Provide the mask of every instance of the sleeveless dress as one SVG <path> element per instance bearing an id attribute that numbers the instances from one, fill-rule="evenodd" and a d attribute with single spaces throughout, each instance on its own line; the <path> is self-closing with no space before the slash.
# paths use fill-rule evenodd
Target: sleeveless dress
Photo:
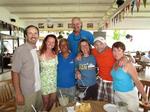
<path id="1" fill-rule="evenodd" d="M 41 86 L 41 90 L 43 95 L 47 95 L 51 93 L 55 93 L 57 88 L 57 82 L 56 84 L 57 80 L 57 66 L 58 62 L 57 55 L 56 57 L 52 59 L 46 60 L 40 58 L 40 70 Z"/>

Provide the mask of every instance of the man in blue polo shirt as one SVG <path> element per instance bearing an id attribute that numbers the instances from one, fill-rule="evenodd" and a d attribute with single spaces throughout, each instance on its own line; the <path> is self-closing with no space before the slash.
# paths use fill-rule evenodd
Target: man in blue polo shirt
<path id="1" fill-rule="evenodd" d="M 72 96 L 72 99 L 75 95 L 75 81 L 76 83 L 75 74 L 75 62 L 74 64 L 75 55 L 69 51 L 69 47 L 67 39 L 61 39 L 59 42 L 60 51 L 61 51 L 58 55 L 58 64 L 57 79 L 57 86 L 60 91 L 61 89 L 62 94 L 66 94 L 70 96 Z"/>
<path id="2" fill-rule="evenodd" d="M 74 53 L 76 56 L 78 53 L 78 45 L 81 39 L 85 39 L 89 41 L 90 44 L 93 44 L 94 38 L 94 37 L 90 32 L 83 30 L 82 29 L 82 23 L 79 17 L 75 17 L 73 18 L 72 19 L 72 23 L 73 31 L 68 37 L 69 47 L 72 53 Z"/>

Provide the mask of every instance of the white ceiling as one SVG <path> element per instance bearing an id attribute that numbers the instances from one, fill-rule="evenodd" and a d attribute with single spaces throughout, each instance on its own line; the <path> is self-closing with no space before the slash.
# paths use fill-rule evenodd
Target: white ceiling
<path id="1" fill-rule="evenodd" d="M 48 18 L 49 18 L 54 21 L 70 21 L 72 17 L 79 16 L 77 17 L 81 17 L 82 20 L 93 21 L 97 22 L 102 23 L 103 19 L 102 19 L 107 13 L 107 12 L 111 10 L 112 15 L 116 10 L 117 8 L 116 4 L 115 6 L 114 4 L 116 0 L 0 0 L 0 6 L 4 7 L 12 14 L 16 15 L 22 20 L 26 22 L 35 21 L 37 21 L 36 22 L 45 20 Z M 125 18 L 130 21 L 130 18 L 133 22 L 135 20 L 140 22 L 144 20 L 146 18 L 147 21 L 150 17 L 150 1 L 148 0 L 147 1 L 147 6 L 145 9 L 144 7 L 142 3 L 141 2 L 140 12 L 137 13 L 136 11 L 134 13 L 133 15 L 129 13 Z M 134 11 L 135 10 L 137 9 L 135 7 Z"/>
<path id="2" fill-rule="evenodd" d="M 78 16 L 84 19 L 89 19 L 100 20 L 100 18 L 104 16 L 105 12 L 111 7 L 114 2 L 114 0 L 0 0 L 0 6 L 2 6 L 8 9 L 10 12 L 11 13 L 20 17 L 20 19 L 27 21 L 28 20 L 32 20 L 37 19 L 41 20 L 42 19 L 51 18 L 57 20 L 64 20 L 69 19 L 73 17 Z"/>

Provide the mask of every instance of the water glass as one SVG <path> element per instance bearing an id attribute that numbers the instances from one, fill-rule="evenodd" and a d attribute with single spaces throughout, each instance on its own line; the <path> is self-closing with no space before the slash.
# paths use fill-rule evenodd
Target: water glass
<path id="1" fill-rule="evenodd" d="M 124 102 L 117 102 L 117 111 L 120 112 L 128 112 L 128 107 L 127 109 L 128 104 Z"/>

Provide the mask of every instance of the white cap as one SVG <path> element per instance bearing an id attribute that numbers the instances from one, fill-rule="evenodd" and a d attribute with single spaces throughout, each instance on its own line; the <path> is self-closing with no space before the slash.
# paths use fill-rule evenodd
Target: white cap
<path id="1" fill-rule="evenodd" d="M 98 37 L 94 39 L 94 43 L 97 41 L 99 41 L 103 43 L 106 43 L 106 40 L 102 37 L 98 36 L 100 37 Z"/>

